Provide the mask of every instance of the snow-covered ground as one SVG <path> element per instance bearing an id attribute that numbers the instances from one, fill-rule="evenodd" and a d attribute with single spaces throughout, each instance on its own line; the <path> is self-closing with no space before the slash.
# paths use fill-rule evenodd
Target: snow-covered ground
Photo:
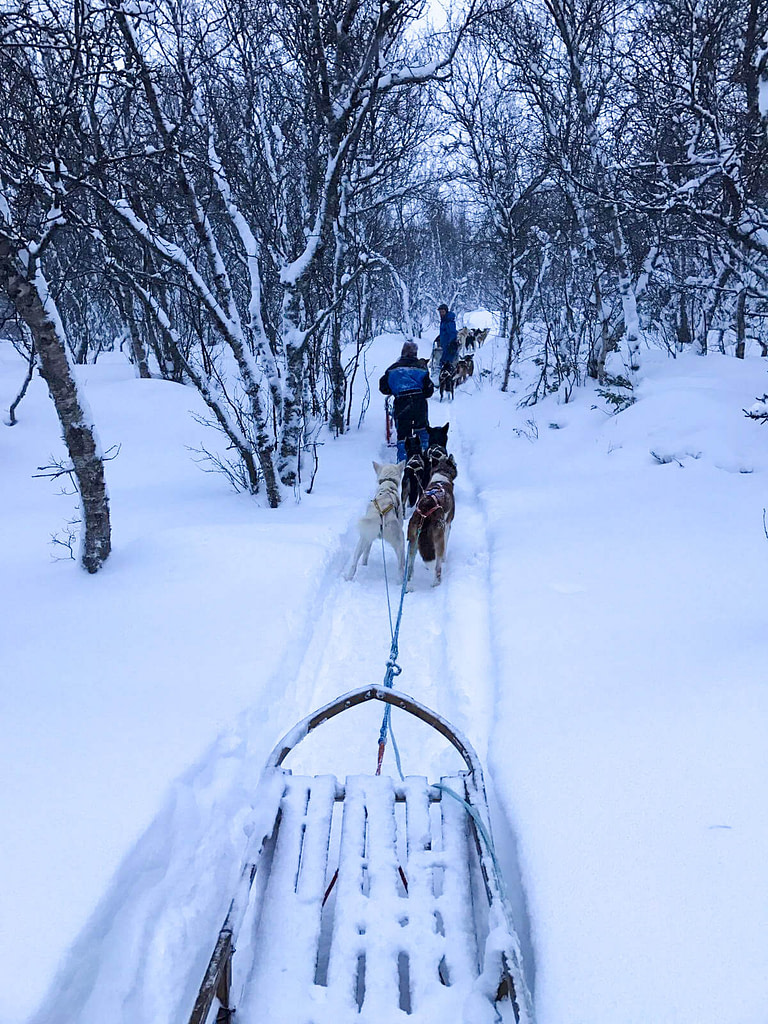
<path id="1" fill-rule="evenodd" d="M 401 630 L 401 688 L 440 711 L 471 738 L 486 766 L 497 840 L 513 890 L 522 882 L 528 908 L 517 908 L 541 1024 L 765 1024 L 768 995 L 764 942 L 768 929 L 768 806 L 762 789 L 768 776 L 765 599 L 768 434 L 741 412 L 766 390 L 766 360 L 646 354 L 635 406 L 614 417 L 591 389 L 520 409 L 533 366 L 522 364 L 515 394 L 499 394 L 479 372 L 500 359 L 488 344 L 477 357 L 478 371 L 450 406 L 432 402 L 432 422 L 451 421 L 451 446 L 458 462 L 457 515 L 442 587 L 434 591 L 419 564 Z M 195 392 L 166 382 L 135 380 L 122 358 L 110 356 L 82 373 L 104 446 L 122 445 L 108 469 L 115 551 L 104 570 L 91 578 L 69 561 L 52 562 L 48 536 L 66 525 L 74 500 L 32 475 L 61 444 L 43 383 L 35 379 L 14 428 L 0 427 L 2 559 L 0 789 L 0 1024 L 175 1024 L 185 1019 L 237 876 L 259 771 L 272 745 L 296 720 L 345 689 L 382 678 L 390 639 L 380 550 L 349 584 L 341 576 L 354 543 L 354 521 L 374 487 L 371 459 L 384 456 L 381 406 L 375 397 L 362 431 L 325 444 L 314 493 L 275 512 L 229 491 L 223 476 L 202 474 L 187 448 L 217 443 L 189 414 L 201 410 Z M 298 759 L 305 768 L 343 773 L 373 769 L 379 714 L 365 709 L 349 727 L 341 716 Z M 443 747 L 396 719 L 405 770 L 435 776 L 452 765 Z M 25 368 L 6 345 L 0 348 L 0 406 L 7 407 Z M 374 346 L 372 377 L 399 353 L 392 336 Z"/>

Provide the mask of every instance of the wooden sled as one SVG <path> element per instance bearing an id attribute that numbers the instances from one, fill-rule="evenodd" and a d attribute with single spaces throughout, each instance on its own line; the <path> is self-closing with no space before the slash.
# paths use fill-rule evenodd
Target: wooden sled
<path id="1" fill-rule="evenodd" d="M 472 746 L 441 717 L 403 693 L 372 684 L 341 696 L 294 727 L 270 754 L 260 792 L 265 826 L 251 837 L 253 849 L 215 946 L 189 1024 L 381 1024 L 452 1024 L 533 1023 L 531 1000 L 522 969 L 520 946 L 508 913 L 490 843 L 488 810 L 481 767 Z M 412 714 L 440 732 L 462 756 L 467 769 L 433 786 L 424 777 L 350 776 L 342 784 L 333 776 L 295 776 L 281 767 L 289 752 L 313 729 L 346 710 L 370 700 L 379 700 Z"/>

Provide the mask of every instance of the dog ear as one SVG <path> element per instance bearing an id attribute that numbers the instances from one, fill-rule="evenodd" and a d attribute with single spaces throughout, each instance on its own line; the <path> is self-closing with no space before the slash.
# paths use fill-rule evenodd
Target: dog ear
<path id="1" fill-rule="evenodd" d="M 382 468 L 382 465 L 378 463 L 378 462 L 374 460 L 373 463 L 373 467 L 375 472 L 378 478 Z"/>

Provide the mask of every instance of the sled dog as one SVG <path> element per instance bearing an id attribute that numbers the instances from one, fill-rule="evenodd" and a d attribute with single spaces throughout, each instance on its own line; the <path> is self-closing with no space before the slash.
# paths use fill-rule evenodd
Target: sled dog
<path id="1" fill-rule="evenodd" d="M 434 341 L 431 354 L 428 366 L 429 365 L 430 372 L 433 377 L 437 374 L 442 353 L 442 348 L 440 343 L 439 335 Z"/>
<path id="2" fill-rule="evenodd" d="M 465 341 L 464 349 L 467 354 L 474 353 L 477 348 L 482 347 L 489 333 L 489 328 L 481 330 L 477 328 L 469 331 Z"/>
<path id="3" fill-rule="evenodd" d="M 453 483 L 458 472 L 453 456 L 440 456 L 433 462 L 428 486 L 418 501 L 408 524 L 408 570 L 409 588 L 417 549 L 425 563 L 435 563 L 433 586 L 440 585 L 442 568 L 455 510 Z"/>
<path id="4" fill-rule="evenodd" d="M 381 534 L 397 554 L 399 571 L 402 577 L 405 565 L 402 504 L 400 490 L 405 463 L 391 464 L 380 464 L 374 460 L 373 466 L 376 473 L 378 485 L 375 496 L 369 503 L 365 514 L 358 522 L 359 537 L 350 568 L 346 575 L 347 580 L 352 580 L 355 575 L 358 563 L 361 558 L 363 565 L 367 565 L 372 544 Z"/>
<path id="5" fill-rule="evenodd" d="M 446 393 L 452 400 L 454 397 L 455 385 L 456 381 L 455 372 L 455 367 L 451 364 L 445 364 L 440 371 L 439 382 L 440 401 L 442 401 Z"/>
<path id="6" fill-rule="evenodd" d="M 433 427 L 431 426 L 427 427 L 429 440 L 427 452 L 427 481 L 429 478 L 429 470 L 432 464 L 441 457 L 448 457 L 447 444 L 447 439 L 449 428 L 449 421 L 441 427 Z"/>
<path id="7" fill-rule="evenodd" d="M 474 375 L 474 361 L 472 355 L 466 355 L 457 361 L 455 373 L 455 382 L 457 386 L 464 383 L 470 377 Z"/>
<path id="8" fill-rule="evenodd" d="M 416 434 L 411 434 L 405 440 L 405 449 L 406 459 L 401 488 L 401 497 L 403 509 L 414 507 L 426 485 L 429 475 L 427 458 L 421 447 L 421 440 Z"/>

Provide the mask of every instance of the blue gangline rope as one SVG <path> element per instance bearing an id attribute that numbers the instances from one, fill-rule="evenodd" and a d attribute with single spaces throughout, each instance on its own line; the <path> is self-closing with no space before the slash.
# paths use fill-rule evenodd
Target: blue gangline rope
<path id="1" fill-rule="evenodd" d="M 386 553 L 382 529 L 380 533 L 389 619 L 391 636 L 391 646 L 389 655 L 386 665 L 386 671 L 383 685 L 387 688 L 393 688 L 395 678 L 401 674 L 402 670 L 397 661 L 399 652 L 398 647 L 399 631 L 402 618 L 405 594 L 407 588 L 410 553 L 406 556 L 406 562 L 404 570 L 398 610 L 395 622 L 393 623 L 386 562 Z M 388 703 L 385 709 L 379 736 L 379 748 L 377 770 L 377 775 L 381 773 L 381 768 L 388 735 L 391 737 L 397 768 L 401 779 L 404 779 L 399 751 L 391 724 L 391 707 Z"/>
<path id="2" fill-rule="evenodd" d="M 503 900 L 505 897 L 505 890 L 502 873 L 497 858 L 493 841 L 487 826 L 476 808 L 452 789 L 443 783 L 433 783 L 435 788 L 447 794 L 461 804 L 474 821 L 480 838 L 484 844 L 491 859 L 495 878 Z"/>

